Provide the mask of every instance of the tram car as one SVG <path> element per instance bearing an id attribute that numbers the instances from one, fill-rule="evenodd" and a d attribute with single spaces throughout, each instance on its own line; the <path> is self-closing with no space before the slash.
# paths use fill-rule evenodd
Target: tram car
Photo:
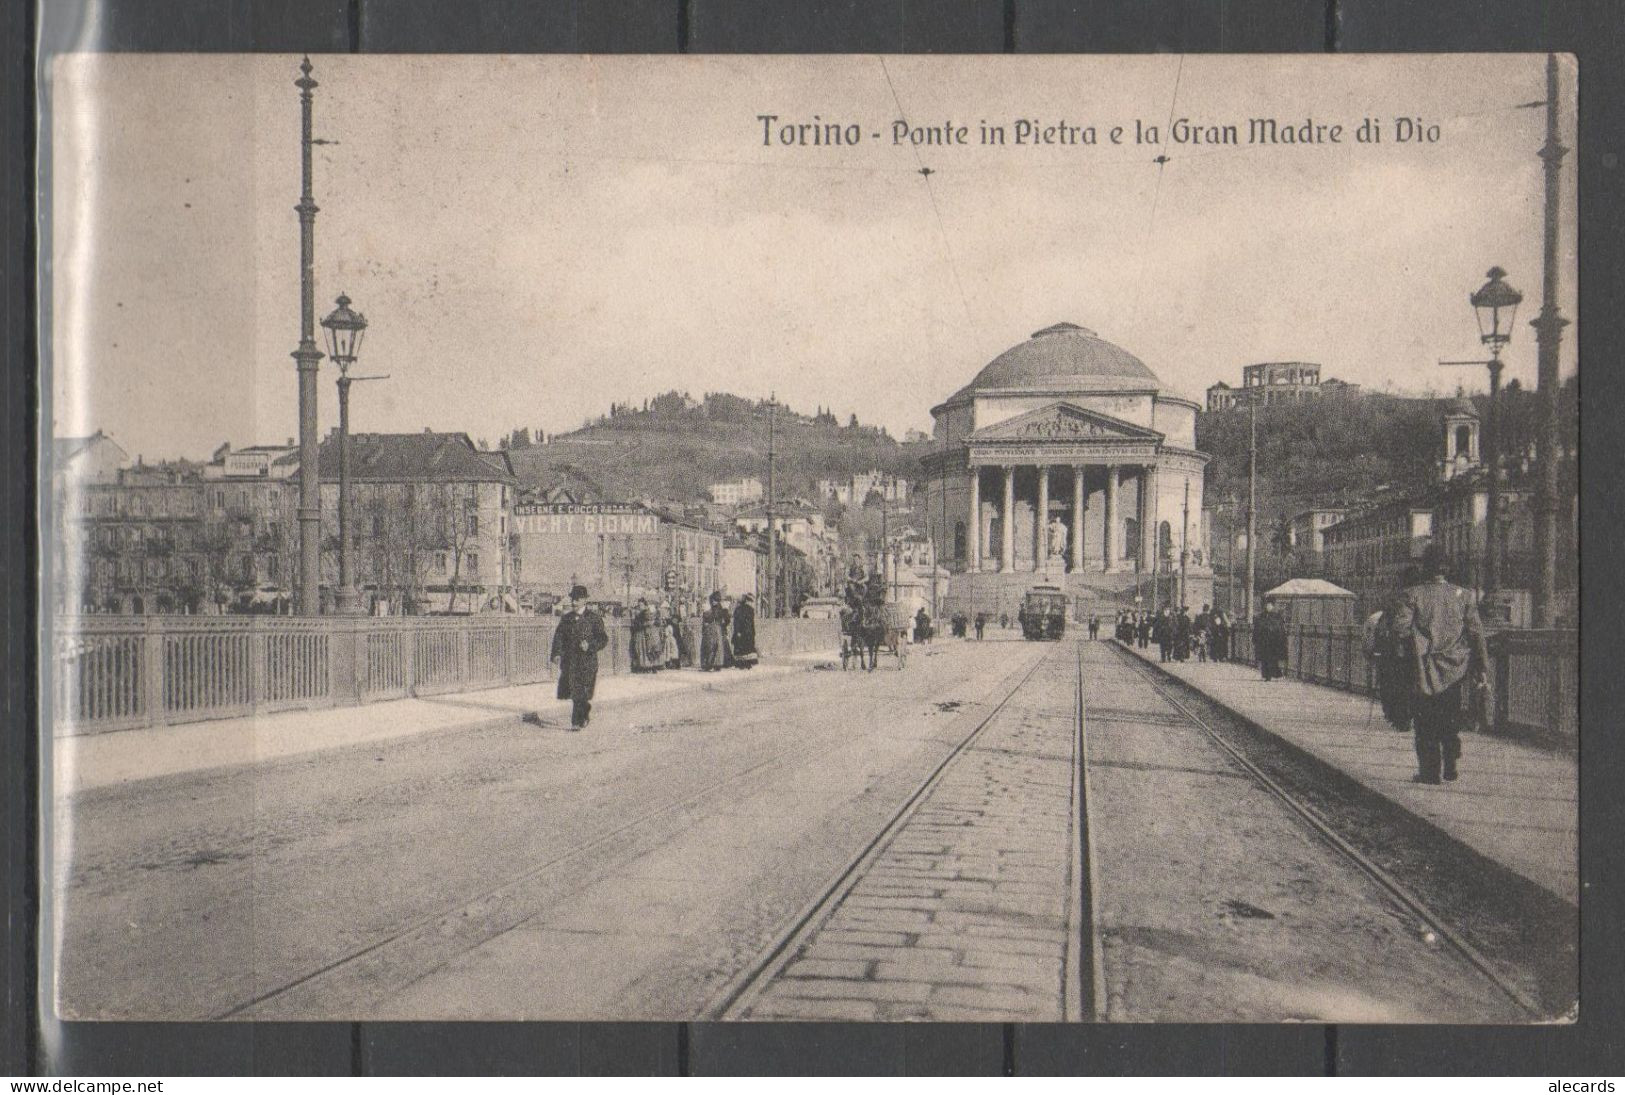
<path id="1" fill-rule="evenodd" d="M 1024 639 L 1034 641 L 1058 640 L 1063 637 L 1066 625 L 1068 598 L 1061 588 L 1056 586 L 1035 586 L 1026 593 L 1021 608 L 1021 624 Z"/>

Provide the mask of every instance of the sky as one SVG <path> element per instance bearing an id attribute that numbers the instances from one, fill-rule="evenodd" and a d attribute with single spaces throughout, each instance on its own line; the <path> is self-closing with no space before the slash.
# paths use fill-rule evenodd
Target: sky
<path id="1" fill-rule="evenodd" d="M 1406 391 L 1484 389 L 1486 370 L 1436 364 L 1484 356 L 1468 296 L 1497 264 L 1524 294 L 1505 376 L 1533 386 L 1541 276 L 1543 108 L 1545 56 L 735 57 L 315 56 L 315 158 L 317 317 L 344 291 L 370 321 L 357 372 L 389 378 L 352 389 L 355 431 L 459 430 L 493 442 L 517 426 L 564 432 L 609 408 L 673 389 L 777 398 L 807 414 L 820 405 L 903 434 L 1000 352 L 1057 321 L 1077 322 L 1140 357 L 1173 392 L 1197 399 L 1217 379 L 1239 384 L 1242 365 L 1275 359 L 1320 362 L 1324 376 Z M 105 430 L 135 457 L 204 457 L 218 445 L 281 442 L 297 433 L 299 115 L 298 56 L 67 55 L 51 73 L 47 414 L 58 436 Z M 1246 144 L 1249 118 L 1344 125 L 1342 144 Z M 1573 171 L 1564 172 L 1560 307 L 1576 317 Z M 1096 144 L 1014 145 L 1016 119 L 1094 127 Z M 856 145 L 782 145 L 776 128 L 812 121 L 857 127 Z M 1237 146 L 1172 140 L 1171 120 L 1238 125 Z M 895 121 L 918 127 L 967 127 L 965 145 L 894 143 Z M 335 370 L 322 363 L 322 429 L 336 423 Z M 1438 127 L 1436 140 L 1395 141 L 1399 117 Z M 1572 146 L 1574 70 L 1564 62 L 1562 127 Z M 1365 117 L 1382 122 L 1381 144 L 1352 139 Z M 977 144 L 982 122 L 1005 126 L 1005 145 Z M 1576 325 L 1565 330 L 1563 370 L 1575 370 Z M 1159 128 L 1157 142 L 1135 143 L 1135 123 Z M 763 114 L 778 117 L 764 146 Z"/>

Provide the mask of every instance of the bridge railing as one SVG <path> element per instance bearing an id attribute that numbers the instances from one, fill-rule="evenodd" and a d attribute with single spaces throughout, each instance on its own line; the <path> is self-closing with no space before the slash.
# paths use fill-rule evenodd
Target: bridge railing
<path id="1" fill-rule="evenodd" d="M 1489 676 L 1493 698 L 1492 727 L 1499 732 L 1521 732 L 1569 742 L 1578 739 L 1578 634 L 1571 630 L 1517 630 L 1493 632 L 1486 637 L 1490 657 Z M 1376 694 L 1375 669 L 1363 650 L 1363 634 L 1359 627 L 1288 627 L 1286 674 L 1310 682 L 1367 694 Z M 1257 665 L 1250 627 L 1240 626 L 1232 636 L 1236 659 Z"/>
<path id="2" fill-rule="evenodd" d="M 527 616 L 306 618 L 257 616 L 209 617 L 158 616 L 58 616 L 50 666 L 55 734 L 83 734 L 296 709 L 310 709 L 550 681 L 557 675 L 549 656 L 557 619 Z M 758 650 L 768 657 L 839 648 L 837 621 L 787 619 L 757 621 Z M 630 629 L 624 621 L 607 621 L 611 643 L 599 657 L 602 674 L 630 672 Z M 698 621 L 684 623 L 689 650 L 699 649 Z"/>

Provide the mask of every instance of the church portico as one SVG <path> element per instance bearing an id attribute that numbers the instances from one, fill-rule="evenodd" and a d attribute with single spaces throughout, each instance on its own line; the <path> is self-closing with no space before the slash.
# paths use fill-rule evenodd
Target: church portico
<path id="1" fill-rule="evenodd" d="M 1121 594 L 1127 596 L 1161 563 L 1167 574 L 1168 552 L 1157 552 L 1158 532 L 1184 556 L 1186 571 L 1210 580 L 1200 536 L 1202 470 L 1207 458 L 1194 450 L 1195 403 L 1164 392 L 1154 374 L 1136 359 L 1082 328 L 1064 323 L 1038 333 L 991 363 L 965 388 L 935 409 L 938 450 L 925 460 L 938 511 L 939 559 L 958 577 L 961 593 L 975 585 L 1014 590 L 1033 584 L 1061 584 L 1092 601 Z"/>
<path id="2" fill-rule="evenodd" d="M 971 572 L 1035 572 L 1052 573 L 1136 571 L 1142 569 L 1141 530 L 1147 526 L 1142 511 L 1149 494 L 1147 484 L 1152 470 L 1146 465 L 1075 463 L 977 463 L 967 473 L 963 527 L 981 531 L 961 552 L 950 550 L 946 558 L 963 560 L 963 570 Z"/>

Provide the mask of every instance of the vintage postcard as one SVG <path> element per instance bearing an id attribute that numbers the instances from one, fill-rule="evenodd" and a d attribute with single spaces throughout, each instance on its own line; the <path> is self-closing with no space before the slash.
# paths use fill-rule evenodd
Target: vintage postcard
<path id="1" fill-rule="evenodd" d="M 831 1020 L 1512 1024 L 1571 1021 L 1578 1014 L 1576 66 L 1571 56 L 246 56 L 65 54 L 50 66 L 43 143 L 44 698 L 46 1007 L 65 1020 Z"/>

